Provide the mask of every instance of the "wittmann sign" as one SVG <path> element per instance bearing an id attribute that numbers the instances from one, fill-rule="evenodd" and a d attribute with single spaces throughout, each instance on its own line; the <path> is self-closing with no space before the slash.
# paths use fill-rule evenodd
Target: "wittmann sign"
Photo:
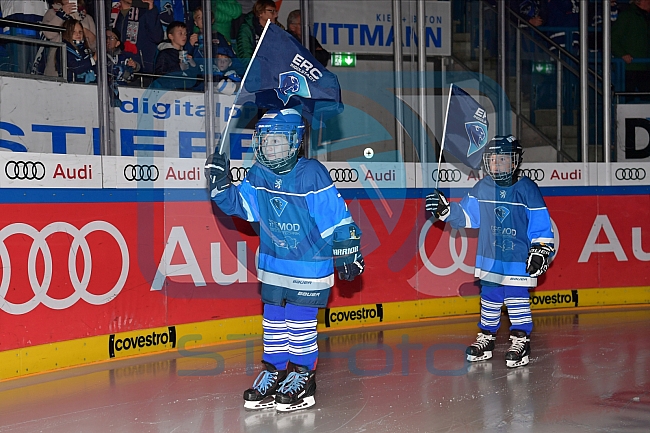
<path id="1" fill-rule="evenodd" d="M 327 50 L 359 53 L 388 54 L 393 53 L 396 27 L 402 34 L 404 52 L 417 51 L 417 45 L 422 38 L 417 33 L 418 26 L 417 1 L 399 3 L 410 3 L 411 8 L 405 7 L 398 24 L 390 1 L 357 0 L 353 2 L 333 1 L 313 1 L 313 22 L 312 33 Z M 451 56 L 451 2 L 439 1 L 427 1 L 425 5 L 425 14 L 424 18 L 426 47 L 427 55 Z M 295 9 L 300 9 L 300 1 L 286 0 L 282 3 L 279 20 L 285 25 L 288 13 Z"/>

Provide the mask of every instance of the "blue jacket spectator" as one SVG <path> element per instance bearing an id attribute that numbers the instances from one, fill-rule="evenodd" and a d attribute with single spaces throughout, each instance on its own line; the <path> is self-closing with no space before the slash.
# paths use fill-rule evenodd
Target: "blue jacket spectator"
<path id="1" fill-rule="evenodd" d="M 88 83 L 96 81 L 96 57 L 93 57 L 90 50 L 87 46 L 84 39 L 84 31 L 81 23 L 74 19 L 68 19 L 64 24 L 63 40 L 66 44 L 67 56 L 67 80 L 70 82 L 79 82 Z"/>
<path id="2" fill-rule="evenodd" d="M 110 16 L 110 26 L 118 30 L 121 35 L 122 50 L 131 53 L 135 55 L 142 67 L 142 72 L 149 73 L 154 73 L 154 64 L 158 45 L 164 38 L 164 33 L 159 17 L 159 12 L 152 2 L 148 4 L 148 8 L 138 7 L 133 7 L 133 0 L 121 0 L 123 1 L 113 3 Z"/>

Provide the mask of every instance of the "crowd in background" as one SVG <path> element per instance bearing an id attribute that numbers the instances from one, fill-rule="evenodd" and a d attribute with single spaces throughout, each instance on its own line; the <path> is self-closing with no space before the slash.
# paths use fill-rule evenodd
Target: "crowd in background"
<path id="1" fill-rule="evenodd" d="M 204 34 L 202 0 L 122 0 L 107 3 L 107 44 L 109 72 L 114 85 L 148 85 L 159 75 L 167 75 L 166 80 L 157 79 L 157 85 L 164 87 L 202 90 L 205 71 Z M 97 42 L 94 1 L 74 0 L 0 0 L 0 11 L 5 17 L 28 22 L 37 22 L 63 28 L 64 32 L 23 30 L 19 34 L 66 44 L 68 80 L 79 82 L 93 82 L 96 78 L 96 60 Z M 225 93 L 235 92 L 267 21 L 284 28 L 276 19 L 283 0 L 210 0 L 213 13 L 210 35 L 212 40 L 215 77 L 218 89 Z M 647 76 L 650 66 L 650 0 L 610 0 L 612 28 L 611 38 L 612 54 L 626 63 L 625 82 L 626 91 L 650 92 L 650 81 Z M 509 0 L 508 6 L 518 12 L 532 26 L 547 30 L 550 40 L 574 53 L 578 54 L 580 0 Z M 19 71 L 29 70 L 33 73 L 54 76 L 61 75 L 60 56 L 55 49 L 22 47 L 20 52 L 12 60 Z M 300 41 L 302 34 L 300 11 L 290 12 L 285 29 Z M 309 49 L 322 64 L 327 65 L 329 54 L 310 34 Z M 602 3 L 589 1 L 589 26 L 602 23 Z M 603 46 L 597 37 L 590 37 L 590 48 Z M 186 17 L 181 21 L 175 8 L 179 3 Z M 164 4 L 160 11 L 156 4 Z"/>
<path id="2" fill-rule="evenodd" d="M 236 91 L 261 35 L 266 22 L 285 28 L 277 19 L 282 0 L 211 0 L 212 26 L 209 32 L 204 31 L 202 0 L 122 0 L 108 3 L 106 45 L 109 82 L 117 99 L 117 85 L 157 86 L 168 89 L 187 89 L 202 90 L 206 67 L 205 58 L 212 57 L 216 90 L 230 95 Z M 29 2 L 0 0 L 0 11 L 4 17 L 20 21 L 37 22 L 63 28 L 62 31 L 26 31 L 20 35 L 65 43 L 68 81 L 91 83 L 97 80 L 97 28 L 95 20 L 94 0 L 37 0 Z M 12 61 L 27 63 L 15 66 L 17 70 L 50 76 L 61 76 L 60 49 L 42 47 Z M 287 29 L 294 37 L 301 39 L 300 10 L 289 13 Z M 326 66 L 330 54 L 311 36 L 310 41 L 311 49 L 319 61 Z M 212 42 L 212 56 L 205 55 L 205 39 L 208 34 Z M 182 4 L 184 20 L 180 20 L 174 3 Z"/>

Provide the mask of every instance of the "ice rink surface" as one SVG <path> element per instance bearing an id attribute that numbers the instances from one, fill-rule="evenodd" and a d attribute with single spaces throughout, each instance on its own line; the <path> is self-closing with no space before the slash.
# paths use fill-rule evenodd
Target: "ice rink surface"
<path id="1" fill-rule="evenodd" d="M 260 369 L 261 338 L 188 351 L 180 350 L 164 354 L 82 367 L 0 383 L 0 432 L 139 432 L 429 432 L 650 432 L 650 308 L 613 310 L 594 310 L 577 313 L 535 313 L 530 365 L 508 370 L 503 357 L 509 345 L 507 327 L 500 329 L 494 359 L 470 365 L 464 361 L 464 348 L 476 338 L 476 318 L 433 320 L 415 324 L 321 333 L 315 407 L 287 414 L 278 414 L 274 411 L 250 412 L 244 410 L 242 392 L 251 385 Z"/>

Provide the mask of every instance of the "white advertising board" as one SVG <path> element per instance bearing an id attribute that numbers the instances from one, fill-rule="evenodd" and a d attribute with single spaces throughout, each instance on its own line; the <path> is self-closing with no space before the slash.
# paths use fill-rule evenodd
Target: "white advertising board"
<path id="1" fill-rule="evenodd" d="M 650 105 L 646 104 L 618 104 L 616 107 L 616 126 L 617 160 L 620 162 L 633 162 L 650 161 Z"/>
<path id="2" fill-rule="evenodd" d="M 102 188 L 102 161 L 100 156 L 84 155 L 64 155 L 37 153 L 0 152 L 0 188 L 90 188 L 94 189 Z"/>
<path id="3" fill-rule="evenodd" d="M 32 80 L 0 76 L 1 101 L 0 108 L 0 149 L 21 152 L 98 155 L 100 151 L 100 136 L 98 126 L 97 87 L 92 85 Z M 112 108 L 111 116 L 118 156 L 159 156 L 179 158 L 205 157 L 205 110 L 203 93 L 144 89 L 128 87 L 120 87 L 121 108 Z M 236 119 L 253 115 L 238 108 L 231 112 L 234 95 L 215 95 L 216 132 L 223 131 L 229 115 Z M 241 159 L 242 148 L 250 138 L 253 131 L 241 131 L 231 126 L 231 140 L 234 159 Z"/>
<path id="4" fill-rule="evenodd" d="M 395 18 L 391 0 L 357 0 L 355 1 L 317 1 L 311 2 L 313 21 L 312 33 L 329 52 L 351 52 L 369 54 L 389 54 L 393 53 Z M 426 1 L 425 9 L 426 54 L 430 55 L 451 56 L 452 35 L 451 1 Z M 417 32 L 418 24 L 417 1 L 402 1 L 401 24 L 404 53 L 416 52 L 419 39 Z M 284 0 L 282 4 L 278 19 L 286 27 L 286 19 L 291 10 L 300 9 L 300 2 L 296 0 Z"/>

